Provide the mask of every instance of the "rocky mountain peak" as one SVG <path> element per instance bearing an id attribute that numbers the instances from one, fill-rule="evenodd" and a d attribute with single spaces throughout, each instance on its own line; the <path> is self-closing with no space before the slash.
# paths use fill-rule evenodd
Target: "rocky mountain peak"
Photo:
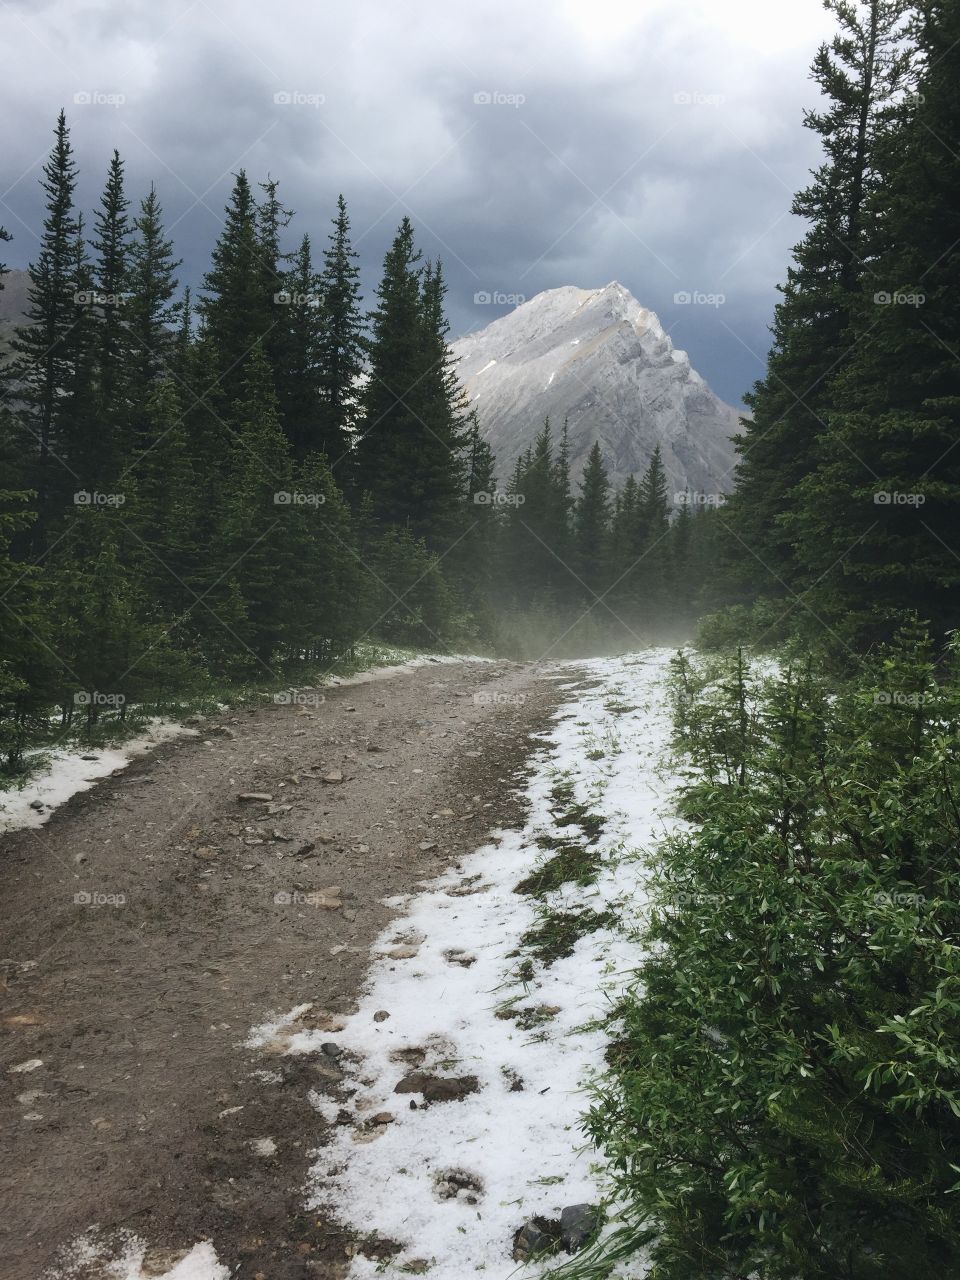
<path id="1" fill-rule="evenodd" d="M 573 471 L 578 475 L 595 440 L 600 440 L 615 485 L 644 469 L 659 442 L 673 491 L 724 492 L 731 487 L 734 456 L 731 438 L 738 429 L 739 412 L 722 402 L 692 368 L 687 353 L 674 347 L 655 313 L 644 306 L 618 281 L 593 289 L 564 286 L 541 293 L 482 329 L 455 342 L 452 347 L 467 395 L 496 454 L 502 478 L 508 475 L 517 457 L 527 449 L 549 415 L 558 432 L 565 420 L 569 425 Z"/>

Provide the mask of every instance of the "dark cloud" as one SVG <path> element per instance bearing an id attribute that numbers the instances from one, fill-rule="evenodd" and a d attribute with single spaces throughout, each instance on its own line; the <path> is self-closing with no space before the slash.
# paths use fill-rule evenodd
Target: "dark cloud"
<path id="1" fill-rule="evenodd" d="M 721 395 L 736 402 L 761 370 L 777 283 L 800 227 L 788 214 L 791 195 L 816 159 L 813 140 L 800 123 L 812 93 L 806 65 L 830 25 L 817 0 L 795 0 L 781 12 L 761 0 L 653 0 L 642 6 L 622 0 L 467 0 L 459 7 L 432 0 L 355 0 L 348 5 L 240 0 L 50 0 L 0 8 L 6 74 L 0 97 L 8 123 L 0 218 L 16 236 L 8 260 L 22 267 L 33 255 L 41 212 L 37 180 L 57 108 L 66 106 L 82 171 L 81 201 L 92 207 L 113 146 L 126 158 L 132 193 L 156 181 L 190 281 L 202 273 L 235 170 L 279 177 L 286 200 L 298 213 L 290 238 L 307 231 L 322 244 L 337 191 L 347 195 L 371 293 L 384 249 L 403 213 L 413 216 L 425 251 L 446 261 L 453 329 L 461 333 L 489 322 L 507 306 L 473 302 L 476 294 L 528 295 L 565 283 L 591 288 L 618 278 L 652 309 Z"/>

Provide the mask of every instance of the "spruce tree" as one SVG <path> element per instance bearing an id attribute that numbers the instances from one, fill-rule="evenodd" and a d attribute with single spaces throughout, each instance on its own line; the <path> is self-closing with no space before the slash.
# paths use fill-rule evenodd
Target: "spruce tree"
<path id="1" fill-rule="evenodd" d="M 782 521 L 794 500 L 793 490 L 815 466 L 818 439 L 824 433 L 833 403 L 832 386 L 857 349 L 849 327 L 864 276 L 870 277 L 872 225 L 865 203 L 882 182 L 878 156 L 894 101 L 908 74 L 910 57 L 903 40 L 904 15 L 911 7 L 909 0 L 825 0 L 841 28 L 830 44 L 819 48 L 811 75 L 827 100 L 824 109 L 806 112 L 805 125 L 819 136 L 826 154 L 810 185 L 796 196 L 791 210 L 810 224 L 796 249 L 776 311 L 767 373 L 745 399 L 753 414 L 737 443 L 740 456 L 736 489 L 721 522 L 729 528 L 729 550 L 735 578 L 779 595 L 796 583 L 796 552 Z"/>
<path id="2" fill-rule="evenodd" d="M 590 452 L 581 482 L 580 494 L 577 500 L 575 514 L 575 551 L 577 572 L 584 585 L 587 600 L 591 601 L 602 594 L 608 581 L 610 566 L 609 526 L 611 513 L 610 486 L 599 442 L 595 442 Z"/>
<path id="3" fill-rule="evenodd" d="M 295 458 L 302 461 L 315 449 L 325 453 L 327 444 L 321 429 L 322 416 L 320 347 L 324 322 L 320 281 L 313 265 L 310 239 L 305 234 L 285 276 L 283 295 L 286 300 L 282 318 L 285 329 L 285 363 L 277 378 L 277 394 L 282 423 Z"/>
<path id="4" fill-rule="evenodd" d="M 64 398 L 72 377 L 76 355 L 71 341 L 78 318 L 75 266 L 78 223 L 74 208 L 76 170 L 65 113 L 61 110 L 57 121 L 53 151 L 43 167 L 42 188 L 47 202 L 38 257 L 29 267 L 28 324 L 17 329 L 15 375 L 25 407 L 20 417 L 24 452 L 31 458 L 25 480 L 37 493 L 38 518 L 32 529 L 32 543 L 37 552 L 45 546 L 53 517 L 67 487 L 61 460 Z"/>
<path id="5" fill-rule="evenodd" d="M 95 297 L 93 313 L 96 318 L 95 361 L 96 393 L 95 408 L 98 425 L 98 447 L 101 457 L 98 471 L 105 485 L 112 488 L 121 466 L 122 454 L 128 450 L 131 405 L 130 384 L 132 354 L 128 328 L 127 306 L 129 291 L 129 241 L 131 230 L 128 214 L 129 202 L 125 194 L 123 164 L 116 149 L 110 162 L 106 184 L 95 216 L 93 236 Z"/>
<path id="6" fill-rule="evenodd" d="M 802 486 L 798 505 L 787 525 L 814 584 L 813 609 L 841 637 L 863 644 L 890 634 L 890 615 L 911 608 L 942 632 L 957 625 L 956 597 L 960 581 L 957 534 L 960 511 L 960 458 L 956 447 L 960 426 L 960 362 L 954 337 L 960 329 L 960 157 L 953 142 L 960 128 L 960 8 L 938 1 L 925 5 L 918 33 L 922 71 L 918 93 L 907 101 L 904 117 L 884 151 L 884 182 L 868 204 L 883 243 L 863 293 L 854 327 L 857 343 L 852 363 L 837 387 L 837 408 L 821 446 L 819 467 Z"/>
<path id="7" fill-rule="evenodd" d="M 350 241 L 350 223 L 343 194 L 338 196 L 337 213 L 324 257 L 319 284 L 322 302 L 322 318 L 317 355 L 320 373 L 321 411 L 316 447 L 325 452 L 336 475 L 346 472 L 359 409 L 359 382 L 365 366 L 366 347 L 357 258 Z"/>
<path id="8" fill-rule="evenodd" d="M 384 259 L 382 279 L 377 291 L 378 305 L 371 316 L 370 374 L 364 391 L 361 430 L 355 450 L 355 475 L 358 492 L 370 494 L 376 518 L 386 524 L 403 524 L 412 511 L 412 495 L 409 489 L 417 436 L 422 429 L 415 404 L 411 404 L 421 372 L 421 255 L 415 246 L 413 226 L 405 217 Z"/>
<path id="9" fill-rule="evenodd" d="M 129 248 L 128 278 L 130 295 L 124 310 L 130 346 L 130 397 L 135 410 L 143 406 L 159 378 L 168 372 L 174 349 L 172 327 L 176 313 L 173 300 L 177 287 L 176 271 L 181 262 L 174 257 L 173 245 L 164 232 L 162 208 L 155 188 L 152 184 L 149 191 L 141 202 L 138 216 L 133 220 L 133 233 Z"/>
<path id="10" fill-rule="evenodd" d="M 298 570 L 295 555 L 303 504 L 295 485 L 288 443 L 281 428 L 271 373 L 261 347 L 256 346 L 246 362 L 243 396 L 232 411 L 239 437 L 227 500 L 224 526 L 226 558 L 244 604 L 246 625 L 240 636 L 259 666 L 259 674 L 275 672 L 276 665 L 291 656 L 291 641 L 295 633 L 294 603 Z"/>
<path id="11" fill-rule="evenodd" d="M 205 397 L 227 414 L 243 392 L 246 366 L 258 344 L 269 342 L 271 332 L 281 321 L 281 308 L 273 303 L 273 295 L 268 289 L 269 264 L 265 270 L 259 234 L 257 205 L 246 173 L 242 169 L 237 175 L 225 213 L 224 228 L 213 250 L 211 266 L 203 281 L 204 295 L 199 305 L 204 341 L 210 348 L 215 378 Z"/>

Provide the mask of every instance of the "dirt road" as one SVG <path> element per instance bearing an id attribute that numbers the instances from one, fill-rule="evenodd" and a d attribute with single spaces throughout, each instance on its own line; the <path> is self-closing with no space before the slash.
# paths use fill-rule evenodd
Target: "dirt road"
<path id="1" fill-rule="evenodd" d="M 324 1015 L 349 1012 L 362 983 L 370 945 L 391 918 L 383 897 L 409 891 L 480 844 L 488 831 L 521 818 L 514 787 L 523 777 L 533 735 L 542 728 L 559 695 L 536 667 L 471 663 L 427 666 L 384 680 L 327 690 L 320 705 L 274 705 L 201 723 L 199 736 L 167 745 L 62 807 L 43 828 L 7 835 L 0 846 L 0 950 L 3 990 L 0 1120 L 5 1155 L 0 1176 L 0 1273 L 8 1280 L 36 1280 L 70 1242 L 96 1223 L 109 1234 L 129 1230 L 151 1243 L 146 1268 L 158 1275 L 198 1240 L 210 1240 L 232 1276 L 277 1280 L 338 1277 L 354 1240 L 300 1207 L 310 1151 L 323 1143 L 326 1124 L 307 1099 L 322 1064 L 244 1046 L 251 1024 L 309 1003 L 300 1025 L 322 1027 Z M 71 1276 L 100 1274 L 77 1264 Z"/>

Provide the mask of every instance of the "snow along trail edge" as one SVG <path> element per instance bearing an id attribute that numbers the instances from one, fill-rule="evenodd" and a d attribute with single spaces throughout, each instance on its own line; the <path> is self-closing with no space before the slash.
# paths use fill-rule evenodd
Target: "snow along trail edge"
<path id="1" fill-rule="evenodd" d="M 330 1142 L 318 1151 L 308 1192 L 310 1207 L 325 1210 L 346 1227 L 401 1246 L 385 1267 L 390 1272 L 428 1271 L 433 1280 L 460 1280 L 475 1272 L 501 1280 L 518 1270 L 511 1254 L 515 1232 L 535 1215 L 556 1219 L 564 1206 L 601 1200 L 603 1171 L 579 1128 L 586 1084 L 604 1067 L 605 1034 L 589 1024 L 604 1014 L 640 958 L 629 933 L 645 906 L 643 855 L 672 828 L 676 779 L 667 762 L 671 725 L 666 683 L 672 651 L 655 649 L 619 658 L 556 665 L 556 673 L 572 698 L 556 715 L 527 786 L 529 817 L 523 830 L 505 831 L 435 881 L 429 891 L 390 902 L 407 912 L 376 943 L 365 996 L 340 1031 L 303 1031 L 290 1037 L 290 1054 L 335 1053 L 346 1075 L 332 1097 L 315 1092 L 310 1099 L 332 1127 Z M 594 851 L 602 857 L 599 879 L 587 888 L 564 884 L 540 901 L 553 910 L 613 911 L 618 922 L 579 939 L 571 955 L 518 973 L 520 936 L 540 918 L 536 898 L 515 892 L 515 884 L 546 858 L 536 839 L 554 829 L 552 789 L 563 779 L 572 784 L 572 800 L 606 819 Z M 423 1095 L 394 1092 L 401 1079 L 413 1069 L 445 1078 L 476 1077 L 477 1088 L 460 1100 L 424 1103 Z M 384 1259 L 356 1255 L 348 1274 L 354 1280 L 384 1274 Z M 512 1008 L 552 1011 L 527 1032 L 503 1012 Z M 547 1263 L 524 1268 L 525 1275 L 541 1275 Z M 617 1275 L 643 1275 L 642 1262 Z M 273 1027 L 253 1031 L 254 1044 Z"/>

